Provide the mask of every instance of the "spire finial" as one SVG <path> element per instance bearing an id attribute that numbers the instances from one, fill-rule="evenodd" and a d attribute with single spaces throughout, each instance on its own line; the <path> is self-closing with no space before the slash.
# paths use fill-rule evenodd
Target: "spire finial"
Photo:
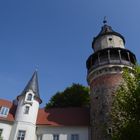
<path id="1" fill-rule="evenodd" d="M 35 67 L 35 72 L 38 72 L 38 66 Z"/>
<path id="2" fill-rule="evenodd" d="M 107 17 L 105 16 L 103 21 L 104 25 L 107 23 Z"/>
<path id="3" fill-rule="evenodd" d="M 35 71 L 32 76 L 30 80 L 29 81 L 21 94 L 24 94 L 30 90 L 32 90 L 36 96 L 40 98 L 39 92 L 39 88 L 38 81 L 37 71 Z"/>

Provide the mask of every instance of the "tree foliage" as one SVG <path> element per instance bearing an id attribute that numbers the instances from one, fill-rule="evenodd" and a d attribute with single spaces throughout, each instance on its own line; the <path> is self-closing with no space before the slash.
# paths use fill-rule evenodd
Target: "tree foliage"
<path id="1" fill-rule="evenodd" d="M 115 95 L 114 101 L 112 106 L 112 110 L 113 134 L 112 136 L 114 140 L 139 140 L 140 138 L 140 67 L 138 66 L 137 65 L 131 73 L 129 69 L 125 69 L 123 73 L 123 77 L 124 81 L 122 83 L 119 87 L 116 94 Z"/>
<path id="2" fill-rule="evenodd" d="M 2 136 L 0 136 L 0 140 L 3 140 Z"/>
<path id="3" fill-rule="evenodd" d="M 59 107 L 78 107 L 89 106 L 89 88 L 79 84 L 73 84 L 72 86 L 68 87 L 63 91 L 62 92 L 58 92 L 53 96 L 52 97 L 49 102 L 50 103 L 46 104 L 46 108 Z"/>

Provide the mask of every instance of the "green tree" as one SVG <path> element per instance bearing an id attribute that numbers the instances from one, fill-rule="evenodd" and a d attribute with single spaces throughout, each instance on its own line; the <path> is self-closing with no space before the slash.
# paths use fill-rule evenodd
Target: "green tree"
<path id="1" fill-rule="evenodd" d="M 58 92 L 53 96 L 52 97 L 49 102 L 49 103 L 46 104 L 46 108 L 59 107 L 82 107 L 89 106 L 89 88 L 79 84 L 72 84 L 72 86 L 68 87 L 63 91 L 62 92 Z"/>
<path id="2" fill-rule="evenodd" d="M 112 138 L 115 140 L 140 140 L 140 67 L 138 66 L 136 66 L 131 73 L 129 69 L 125 69 L 123 73 L 123 81 L 121 85 L 119 87 L 115 96 L 112 107 L 112 119 L 113 133 Z"/>

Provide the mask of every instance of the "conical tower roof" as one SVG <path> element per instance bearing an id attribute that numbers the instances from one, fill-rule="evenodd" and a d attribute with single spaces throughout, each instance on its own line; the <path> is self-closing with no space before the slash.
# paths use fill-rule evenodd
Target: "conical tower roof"
<path id="1" fill-rule="evenodd" d="M 32 76 L 31 78 L 25 87 L 23 91 L 19 96 L 25 95 L 28 91 L 32 90 L 34 92 L 35 96 L 41 100 L 40 98 L 39 91 L 38 78 L 37 71 L 35 71 Z"/>
<path id="2" fill-rule="evenodd" d="M 35 71 L 32 76 L 28 83 L 27 84 L 24 90 L 23 91 L 23 95 L 26 91 L 27 93 L 30 89 L 31 90 L 35 93 L 36 96 L 40 98 L 39 92 L 39 88 L 38 81 L 37 71 Z"/>
<path id="3" fill-rule="evenodd" d="M 113 30 L 111 26 L 107 25 L 106 22 L 105 22 L 101 29 L 101 30 L 97 36 L 93 39 L 93 46 L 95 42 L 95 41 L 102 36 L 107 35 L 115 35 L 120 37 L 120 39 L 121 37 L 125 45 L 125 38 L 119 33 Z"/>
<path id="4" fill-rule="evenodd" d="M 123 36 L 119 33 L 113 30 L 112 27 L 106 24 L 103 25 L 105 26 L 102 26 L 101 30 L 97 37 L 96 38 L 103 35 L 107 35 L 110 34 L 118 36 L 122 38 L 125 43 L 125 40 Z"/>

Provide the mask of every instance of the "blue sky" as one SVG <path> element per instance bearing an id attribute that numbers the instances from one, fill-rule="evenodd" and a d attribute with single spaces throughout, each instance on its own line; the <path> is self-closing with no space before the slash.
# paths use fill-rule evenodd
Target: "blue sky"
<path id="1" fill-rule="evenodd" d="M 136 54 L 138 61 L 140 60 L 140 0 L 135 0 L 131 1 L 125 0 L 105 0 L 107 1 L 99 0 L 1 0 L 0 3 L 0 98 L 11 100 L 21 93 L 36 68 L 38 69 L 40 90 L 40 94 L 43 101 L 43 106 L 50 98 L 50 97 L 58 91 L 62 91 L 65 87 L 69 86 L 73 83 L 79 83 L 87 86 L 86 77 L 86 60 L 92 52 L 91 45 L 93 37 L 98 34 L 102 25 L 103 16 L 107 16 L 108 20 L 108 24 L 112 26 L 114 30 L 122 34 L 126 40 L 126 47 Z"/>

